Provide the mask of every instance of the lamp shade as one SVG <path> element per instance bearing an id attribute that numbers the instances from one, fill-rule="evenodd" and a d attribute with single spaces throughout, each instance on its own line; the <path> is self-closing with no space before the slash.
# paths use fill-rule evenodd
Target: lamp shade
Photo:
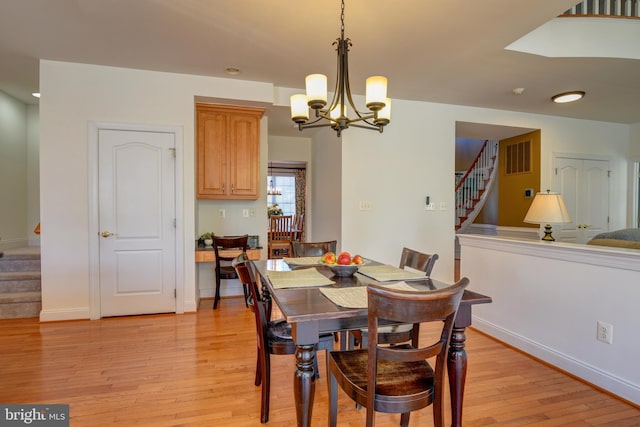
<path id="1" fill-rule="evenodd" d="M 529 223 L 543 224 L 552 223 L 567 223 L 572 222 L 561 195 L 558 193 L 548 191 L 537 193 L 524 219 L 524 222 Z"/>

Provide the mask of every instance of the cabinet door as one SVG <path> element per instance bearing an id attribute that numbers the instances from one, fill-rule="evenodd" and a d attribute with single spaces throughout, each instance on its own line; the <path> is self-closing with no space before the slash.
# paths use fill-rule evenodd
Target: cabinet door
<path id="1" fill-rule="evenodd" d="M 259 126 L 260 114 L 249 114 L 238 113 L 229 116 L 229 128 L 230 132 L 229 143 L 229 180 L 230 184 L 229 195 L 233 198 L 246 198 L 257 199 L 259 192 L 259 148 L 260 144 L 259 139 Z"/>
<path id="2" fill-rule="evenodd" d="M 228 115 L 223 113 L 209 110 L 198 110 L 197 115 L 197 172 L 198 198 L 222 198 L 228 191 L 228 145 L 227 141 L 228 129 Z"/>

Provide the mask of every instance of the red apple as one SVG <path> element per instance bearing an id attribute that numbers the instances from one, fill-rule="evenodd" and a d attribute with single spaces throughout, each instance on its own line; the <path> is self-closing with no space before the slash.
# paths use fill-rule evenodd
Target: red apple
<path id="1" fill-rule="evenodd" d="M 331 252 L 326 252 L 321 258 L 321 262 L 327 264 L 335 264 L 336 262 L 336 257 L 335 253 Z"/>
<path id="2" fill-rule="evenodd" d="M 360 265 L 358 264 L 363 264 L 364 261 L 361 255 L 355 255 L 352 259 L 353 264 Z"/>
<path id="3" fill-rule="evenodd" d="M 350 265 L 351 263 L 351 256 L 349 252 L 341 252 L 338 257 L 337 262 L 340 265 Z"/>

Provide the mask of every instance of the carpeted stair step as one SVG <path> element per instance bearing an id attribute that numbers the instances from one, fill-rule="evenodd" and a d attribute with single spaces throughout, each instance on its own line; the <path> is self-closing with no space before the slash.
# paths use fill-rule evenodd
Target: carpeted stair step
<path id="1" fill-rule="evenodd" d="M 21 318 L 38 317 L 41 310 L 41 292 L 21 292 L 19 293 L 8 293 L 0 294 L 0 318 L 6 319 L 9 318 Z"/>
<path id="2" fill-rule="evenodd" d="M 40 250 L 36 247 L 21 248 L 5 250 L 3 255 L 0 259 L 0 318 L 19 318 L 38 317 L 42 307 L 41 296 Z"/>
<path id="3" fill-rule="evenodd" d="M 25 292 L 40 292 L 41 288 L 41 273 L 38 271 L 30 271 L 26 272 L 0 272 L 0 293 Z"/>

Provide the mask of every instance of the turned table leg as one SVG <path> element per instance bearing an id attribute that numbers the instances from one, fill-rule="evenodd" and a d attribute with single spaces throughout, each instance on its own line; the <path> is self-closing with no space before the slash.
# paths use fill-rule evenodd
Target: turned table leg
<path id="1" fill-rule="evenodd" d="M 315 345 L 298 345 L 296 349 L 296 370 L 294 376 L 294 392 L 296 408 L 297 422 L 297 426 L 311 426 L 312 411 L 315 391 L 315 374 L 314 369 L 315 349 Z"/>
<path id="2" fill-rule="evenodd" d="M 452 418 L 452 426 L 457 427 L 462 426 L 462 417 L 463 399 L 467 367 L 467 356 L 464 343 L 466 339 L 465 331 L 465 327 L 454 327 L 453 330 L 449 348 L 447 365 L 450 387 Z"/>

